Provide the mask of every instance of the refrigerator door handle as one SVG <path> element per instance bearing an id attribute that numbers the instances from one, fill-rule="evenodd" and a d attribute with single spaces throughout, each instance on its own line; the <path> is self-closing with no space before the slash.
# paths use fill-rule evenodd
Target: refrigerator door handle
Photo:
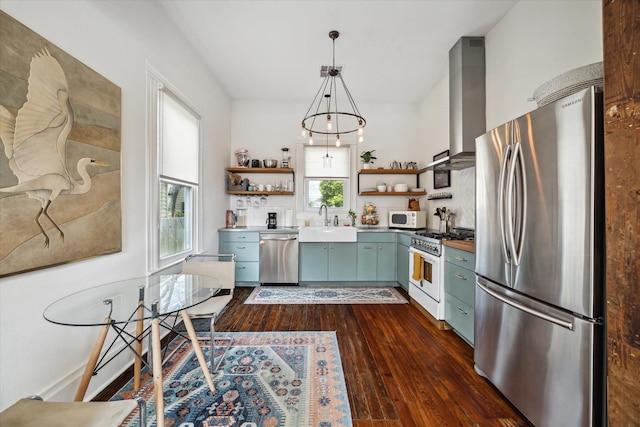
<path id="1" fill-rule="evenodd" d="M 505 204 L 508 203 L 508 197 L 505 201 L 505 184 L 507 172 L 507 167 L 511 153 L 511 146 L 507 145 L 505 148 L 502 161 L 499 178 L 498 199 L 499 217 L 501 246 L 505 260 L 509 263 L 511 258 L 510 253 L 507 247 L 507 239 L 505 231 L 505 222 L 504 213 L 506 206 Z"/>
<path id="2" fill-rule="evenodd" d="M 507 236 L 512 255 L 513 265 L 519 266 L 522 252 L 526 210 L 526 192 L 524 163 L 521 143 L 518 141 L 514 143 L 512 162 L 507 189 L 509 198 L 507 202 Z M 519 172 L 520 182 L 516 184 L 516 172 Z M 513 211 L 515 204 L 518 204 L 515 215 Z M 514 230 L 514 222 L 517 223 Z M 516 229 L 518 236 L 516 240 Z"/>
<path id="3" fill-rule="evenodd" d="M 525 164 L 523 156 L 523 152 L 521 142 L 517 141 L 517 148 L 516 163 L 519 168 L 521 181 L 519 184 L 519 193 L 521 204 L 519 211 L 518 220 L 519 227 L 518 228 L 518 234 L 516 244 L 513 249 L 516 251 L 516 265 L 519 265 L 522 256 L 523 246 L 527 221 L 526 222 L 527 208 L 527 190 Z"/>
<path id="4" fill-rule="evenodd" d="M 515 308 L 539 318 L 558 325 L 572 331 L 574 328 L 573 322 L 556 317 L 540 311 L 516 301 L 489 288 L 478 280 L 475 282 L 479 288 L 498 300 Z"/>

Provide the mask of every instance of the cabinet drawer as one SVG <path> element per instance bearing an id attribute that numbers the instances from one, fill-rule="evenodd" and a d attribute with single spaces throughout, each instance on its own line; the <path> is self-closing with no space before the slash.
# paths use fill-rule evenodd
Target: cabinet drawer
<path id="1" fill-rule="evenodd" d="M 473 307 L 474 306 L 475 292 L 475 274 L 469 270 L 458 266 L 449 262 L 445 263 L 445 291 L 455 296 L 467 304 Z"/>
<path id="2" fill-rule="evenodd" d="M 245 242 L 224 242 L 222 245 L 223 253 L 232 253 L 236 255 L 236 261 L 259 261 L 259 245 L 257 242 L 253 243 Z"/>
<path id="3" fill-rule="evenodd" d="M 474 312 L 473 308 L 469 306 L 451 294 L 447 294 L 445 300 L 445 320 L 462 336 L 473 346 L 474 341 Z"/>
<path id="4" fill-rule="evenodd" d="M 235 267 L 235 282 L 257 282 L 259 279 L 259 262 L 236 262 Z"/>
<path id="5" fill-rule="evenodd" d="M 357 240 L 360 244 L 360 242 L 371 242 L 392 243 L 396 243 L 396 233 L 388 232 L 357 232 Z"/>
<path id="6" fill-rule="evenodd" d="M 259 242 L 259 232 L 228 231 L 230 232 L 219 232 L 219 238 L 220 242 Z"/>
<path id="7" fill-rule="evenodd" d="M 470 270 L 475 272 L 475 254 L 470 252 L 463 251 L 455 248 L 449 247 L 445 247 L 445 261 L 455 264 L 459 266 Z"/>

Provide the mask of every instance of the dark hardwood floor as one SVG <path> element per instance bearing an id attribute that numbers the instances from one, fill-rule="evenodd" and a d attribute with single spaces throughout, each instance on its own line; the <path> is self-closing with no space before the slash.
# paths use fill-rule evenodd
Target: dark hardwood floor
<path id="1" fill-rule="evenodd" d="M 354 427 L 499 426 L 529 426 L 528 422 L 508 403 L 492 385 L 473 371 L 473 349 L 453 332 L 439 330 L 429 322 L 419 310 L 411 304 L 387 305 L 245 305 L 244 301 L 254 288 L 236 288 L 233 300 L 228 309 L 216 323 L 216 330 L 243 332 L 313 330 L 336 331 L 349 397 Z"/>

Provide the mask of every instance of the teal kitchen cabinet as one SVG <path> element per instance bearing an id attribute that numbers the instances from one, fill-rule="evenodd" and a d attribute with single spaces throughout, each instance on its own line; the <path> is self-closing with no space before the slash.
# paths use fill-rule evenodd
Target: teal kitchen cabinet
<path id="1" fill-rule="evenodd" d="M 219 253 L 231 253 L 236 255 L 236 265 L 235 280 L 236 284 L 241 283 L 250 283 L 256 285 L 259 281 L 259 232 L 230 231 L 228 232 L 219 232 Z"/>
<path id="2" fill-rule="evenodd" d="M 358 243 L 357 254 L 357 281 L 377 281 L 377 244 L 374 242 L 368 242 L 366 243 Z"/>
<path id="3" fill-rule="evenodd" d="M 357 265 L 357 281 L 396 281 L 396 233 L 374 232 L 358 232 Z"/>
<path id="4" fill-rule="evenodd" d="M 396 243 L 378 243 L 377 258 L 377 266 L 376 270 L 377 276 L 377 281 L 396 281 Z"/>
<path id="5" fill-rule="evenodd" d="M 475 254 L 447 246 L 444 247 L 445 264 L 445 278 L 444 282 L 445 294 L 445 321 L 462 337 L 473 346 L 474 342 L 474 314 L 475 292 Z"/>
<path id="6" fill-rule="evenodd" d="M 410 266 L 409 253 L 409 249 L 411 241 L 411 237 L 407 234 L 399 233 L 397 236 L 396 259 L 397 271 L 397 281 L 407 292 L 409 289 L 409 270 Z"/>
<path id="7" fill-rule="evenodd" d="M 311 242 L 309 243 L 299 243 L 299 281 L 327 281 L 328 277 L 328 243 Z"/>
<path id="8" fill-rule="evenodd" d="M 356 243 L 310 242 L 312 243 L 300 243 L 299 250 L 299 279 L 301 282 L 356 281 Z"/>
<path id="9" fill-rule="evenodd" d="M 357 259 L 356 255 L 357 247 L 356 243 L 329 243 L 328 281 L 355 281 L 357 277 L 356 271 Z"/>

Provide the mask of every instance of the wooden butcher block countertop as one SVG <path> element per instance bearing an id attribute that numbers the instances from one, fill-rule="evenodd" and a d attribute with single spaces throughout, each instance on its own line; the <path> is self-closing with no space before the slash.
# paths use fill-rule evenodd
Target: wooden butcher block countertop
<path id="1" fill-rule="evenodd" d="M 446 246 L 448 246 L 465 251 L 473 253 L 475 253 L 475 246 L 474 241 L 470 240 L 444 240 L 443 243 Z"/>

